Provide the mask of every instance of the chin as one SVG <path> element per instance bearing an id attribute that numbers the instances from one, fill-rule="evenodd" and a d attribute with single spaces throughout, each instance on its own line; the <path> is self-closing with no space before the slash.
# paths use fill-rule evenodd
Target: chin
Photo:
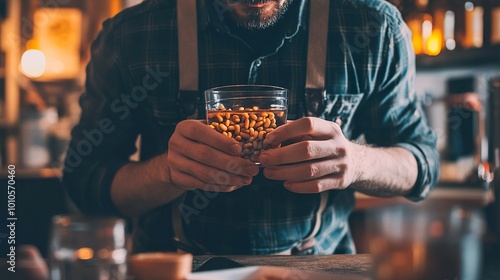
<path id="1" fill-rule="evenodd" d="M 264 29 L 273 25 L 280 19 L 283 13 L 280 13 L 280 8 L 278 2 L 268 2 L 270 3 L 262 7 L 252 7 L 242 4 L 235 4 L 230 6 L 233 10 L 232 15 L 233 20 L 240 26 L 249 29 Z"/>

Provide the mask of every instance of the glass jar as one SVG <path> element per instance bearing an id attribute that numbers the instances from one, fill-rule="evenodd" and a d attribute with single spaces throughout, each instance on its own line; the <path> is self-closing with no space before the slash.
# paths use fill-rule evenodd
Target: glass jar
<path id="1" fill-rule="evenodd" d="M 266 145 L 264 141 L 267 134 L 271 132 L 277 127 L 286 123 L 287 119 L 287 89 L 275 86 L 259 85 L 231 85 L 210 89 L 205 92 L 206 116 L 207 123 L 210 127 L 226 136 L 234 139 L 239 142 L 242 147 L 241 157 L 246 158 L 257 163 L 261 151 L 272 147 Z"/>

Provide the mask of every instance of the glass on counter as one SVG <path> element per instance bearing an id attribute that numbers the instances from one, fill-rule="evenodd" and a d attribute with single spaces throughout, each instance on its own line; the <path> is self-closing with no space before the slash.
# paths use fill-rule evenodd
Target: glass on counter
<path id="1" fill-rule="evenodd" d="M 50 268 L 51 280 L 86 280 L 91 279 L 126 280 L 126 265 L 127 251 L 125 245 L 125 224 L 124 220 L 115 218 L 92 218 L 72 216 L 55 216 L 52 221 L 52 231 L 50 243 Z"/>

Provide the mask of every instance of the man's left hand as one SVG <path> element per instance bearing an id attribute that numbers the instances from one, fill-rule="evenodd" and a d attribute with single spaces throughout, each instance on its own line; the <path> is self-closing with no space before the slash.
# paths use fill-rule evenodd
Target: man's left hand
<path id="1" fill-rule="evenodd" d="M 264 174 L 269 179 L 285 181 L 284 185 L 288 190 L 298 193 L 317 193 L 334 189 L 345 189 L 360 177 L 359 159 L 356 155 L 357 145 L 346 139 L 337 123 L 317 118 L 308 117 L 291 122 L 278 128 L 267 136 L 266 142 L 273 146 L 283 145 L 279 148 L 267 150 L 260 155 L 259 162 L 265 167 Z"/>

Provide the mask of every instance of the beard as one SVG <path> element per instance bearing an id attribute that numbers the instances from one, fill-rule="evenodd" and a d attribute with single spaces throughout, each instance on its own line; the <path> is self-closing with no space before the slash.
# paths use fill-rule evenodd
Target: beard
<path id="1" fill-rule="evenodd" d="M 274 25 L 281 19 L 288 9 L 293 0 L 224 0 L 228 6 L 229 13 L 231 17 L 238 26 L 251 30 L 265 29 Z M 252 7 L 247 5 L 257 5 L 260 4 L 266 5 L 263 7 Z"/>

